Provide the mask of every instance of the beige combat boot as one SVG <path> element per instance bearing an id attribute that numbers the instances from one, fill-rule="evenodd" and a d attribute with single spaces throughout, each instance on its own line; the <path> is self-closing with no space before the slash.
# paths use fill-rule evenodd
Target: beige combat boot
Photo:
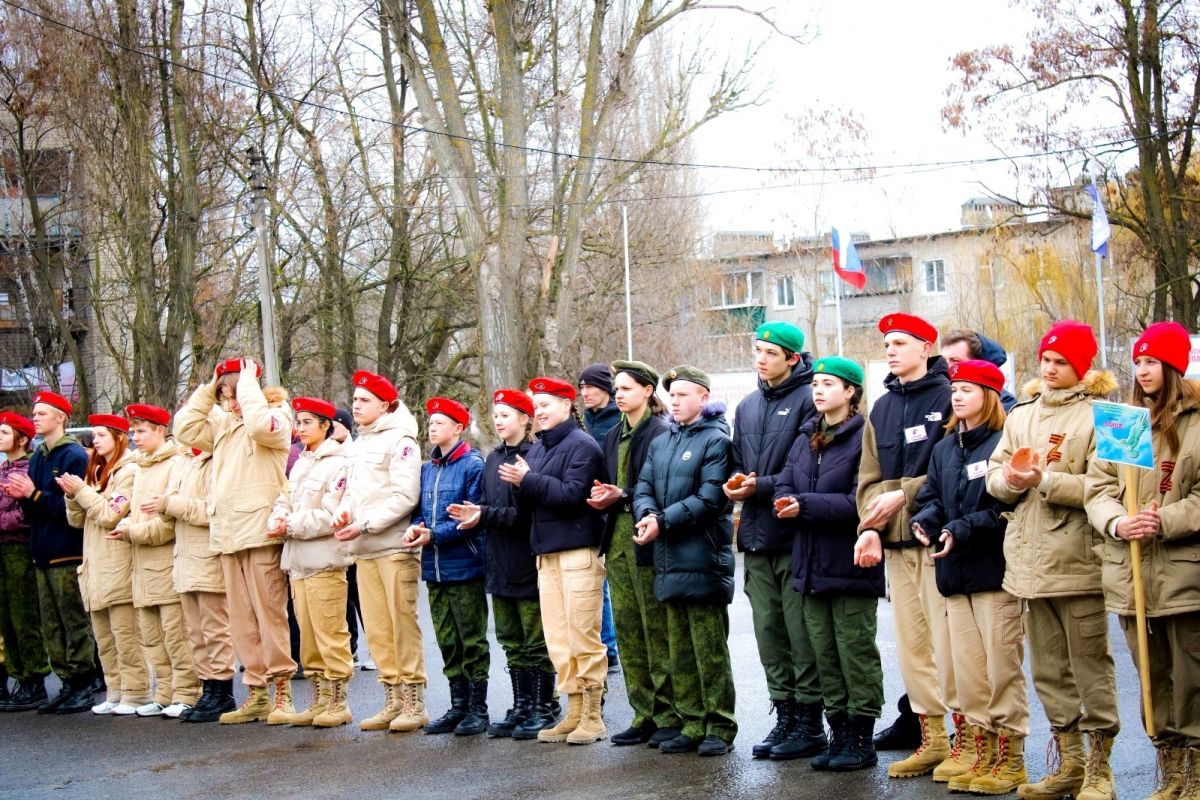
<path id="1" fill-rule="evenodd" d="M 969 792 L 972 782 L 977 778 L 990 774 L 996 755 L 996 734 L 980 726 L 970 726 L 970 730 L 973 736 L 976 758 L 969 771 L 949 779 L 948 788 L 950 792 Z"/>
<path id="2" fill-rule="evenodd" d="M 567 744 L 578 745 L 590 744 L 607 738 L 607 730 L 602 718 L 602 700 L 604 695 L 603 686 L 592 686 L 584 688 L 581 716 L 579 723 L 566 737 Z"/>
<path id="3" fill-rule="evenodd" d="M 568 706 L 567 711 L 562 720 L 552 727 L 546 728 L 538 732 L 537 740 L 541 742 L 565 742 L 569 734 L 576 729 L 580 723 L 583 709 L 583 694 L 569 694 L 568 699 Z"/>
<path id="4" fill-rule="evenodd" d="M 308 707 L 302 711 L 296 712 L 290 715 L 288 722 L 293 725 L 302 726 L 311 726 L 318 715 L 324 711 L 329 702 L 331 690 L 331 681 L 313 673 L 310 677 L 310 683 L 317 683 L 311 702 Z"/>
<path id="5" fill-rule="evenodd" d="M 219 718 L 219 724 L 237 724 L 267 720 L 272 708 L 269 691 L 265 685 L 261 687 L 249 687 L 249 694 L 247 700 L 238 708 L 233 711 L 223 713 Z"/>
<path id="6" fill-rule="evenodd" d="M 932 781 L 944 783 L 971 770 L 976 765 L 975 737 L 964 715 L 955 712 L 952 716 L 955 728 L 953 745 L 947 758 L 933 770 Z"/>
<path id="7" fill-rule="evenodd" d="M 950 747 L 944 722 L 944 717 L 931 717 L 924 715 L 918 715 L 921 738 L 921 743 L 913 754 L 907 758 L 889 765 L 888 774 L 889 778 L 904 778 L 921 776 L 930 773 L 950 755 Z"/>
<path id="8" fill-rule="evenodd" d="M 1179 760 L 1181 775 L 1181 783 L 1177 800 L 1200 800 L 1200 748 L 1191 747 L 1181 750 Z"/>
<path id="9" fill-rule="evenodd" d="M 366 731 L 377 731 L 388 730 L 390 723 L 402 712 L 399 697 L 398 686 L 390 684 L 383 684 L 385 695 L 384 707 L 374 715 L 360 722 L 360 729 Z"/>
<path id="10" fill-rule="evenodd" d="M 1069 733 L 1058 731 L 1052 731 L 1052 737 L 1048 751 L 1047 766 L 1051 773 L 1043 777 L 1040 781 L 1018 787 L 1018 797 L 1022 800 L 1057 800 L 1065 795 L 1075 796 L 1081 789 L 1084 779 L 1084 754 L 1083 735 L 1077 732 Z"/>
<path id="11" fill-rule="evenodd" d="M 348 705 L 347 693 L 349 682 L 348 678 L 337 680 L 327 681 L 329 692 L 327 704 L 313 720 L 312 726 L 322 728 L 330 728 L 348 724 L 352 721 L 352 715 Z"/>
<path id="12" fill-rule="evenodd" d="M 1027 782 L 1028 778 L 1024 760 L 1024 737 L 1009 729 L 999 728 L 996 735 L 996 754 L 995 761 L 990 772 L 974 780 L 970 785 L 968 791 L 975 794 L 995 795 L 1012 793 L 1019 786 Z"/>
<path id="13" fill-rule="evenodd" d="M 1076 800 L 1115 800 L 1116 796 L 1110 761 L 1113 739 L 1111 735 L 1100 731 L 1091 731 L 1087 733 L 1088 745 L 1088 752 L 1084 765 L 1085 774 L 1082 788 L 1076 796 Z"/>
<path id="14" fill-rule="evenodd" d="M 399 714 L 389 723 L 389 730 L 393 732 L 406 732 L 416 730 L 428 723 L 429 719 L 425 706 L 424 697 L 425 685 L 401 683 L 399 687 L 399 692 L 401 708 Z"/>
<path id="15" fill-rule="evenodd" d="M 272 679 L 275 694 L 273 706 L 266 720 L 268 725 L 278 725 L 289 724 L 296 713 L 293 703 L 291 675 L 287 676 L 278 676 Z"/>
<path id="16" fill-rule="evenodd" d="M 1186 781 L 1187 764 L 1186 749 L 1162 744 L 1156 745 L 1157 765 L 1156 773 L 1157 777 L 1155 790 L 1146 800 L 1177 800 Z"/>

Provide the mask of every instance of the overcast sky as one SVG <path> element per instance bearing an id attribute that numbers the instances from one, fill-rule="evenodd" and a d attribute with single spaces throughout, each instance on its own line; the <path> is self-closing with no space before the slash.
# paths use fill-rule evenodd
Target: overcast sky
<path id="1" fill-rule="evenodd" d="M 764 105 L 721 118 L 697 134 L 694 157 L 700 163 L 779 165 L 799 153 L 785 116 L 811 107 L 834 106 L 851 110 L 868 132 L 871 163 L 881 165 L 996 156 L 1001 152 L 981 135 L 945 130 L 940 116 L 947 87 L 954 79 L 948 60 L 958 51 L 1007 42 L 1020 49 L 1032 19 L 1005 0 L 984 0 L 966 5 L 956 0 L 925 0 L 918 4 L 880 0 L 832 1 L 776 0 L 773 15 L 785 30 L 799 30 L 807 20 L 817 29 L 813 42 L 802 46 L 775 36 L 759 55 L 759 73 L 774 83 Z M 853 184 L 838 176 L 826 176 L 824 192 L 812 186 L 787 189 L 787 184 L 816 183 L 816 176 L 701 170 L 698 177 L 705 192 L 721 192 L 708 198 L 708 230 L 767 230 L 779 236 L 810 234 L 834 224 L 880 238 L 957 228 L 962 201 L 986 193 L 983 184 L 1012 192 L 1016 185 L 1007 168 L 996 164 L 895 175 Z M 738 48 L 765 37 L 765 27 L 746 15 L 707 13 L 708 40 Z"/>

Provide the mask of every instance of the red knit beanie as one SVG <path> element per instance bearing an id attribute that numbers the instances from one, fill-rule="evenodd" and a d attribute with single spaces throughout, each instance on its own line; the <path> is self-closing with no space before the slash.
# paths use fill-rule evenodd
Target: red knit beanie
<path id="1" fill-rule="evenodd" d="M 1183 374 L 1188 371 L 1191 343 L 1188 331 L 1177 322 L 1159 322 L 1149 325 L 1133 346 L 1132 357 L 1135 361 L 1139 356 L 1148 356 L 1158 360 Z"/>
<path id="2" fill-rule="evenodd" d="M 1071 320 L 1063 320 L 1054 324 L 1042 339 L 1038 351 L 1039 359 L 1044 351 L 1050 350 L 1061 354 L 1073 368 L 1081 381 L 1090 368 L 1092 362 L 1098 351 L 1098 346 L 1090 325 Z"/>

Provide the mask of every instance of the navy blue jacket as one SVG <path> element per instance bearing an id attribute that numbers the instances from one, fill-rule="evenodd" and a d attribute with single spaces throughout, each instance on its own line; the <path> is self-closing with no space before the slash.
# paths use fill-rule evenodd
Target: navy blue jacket
<path id="1" fill-rule="evenodd" d="M 641 429 L 636 432 L 630 444 L 630 463 L 627 485 L 623 487 L 627 497 L 606 509 L 606 527 L 602 552 L 607 553 L 620 514 L 632 514 L 632 504 L 640 473 L 646 459 L 650 443 L 670 430 L 671 424 L 668 417 L 656 414 L 650 418 Z M 610 430 L 604 441 L 605 473 L 605 482 L 615 485 L 618 469 L 618 459 L 620 439 L 624 425 L 623 421 Z M 653 566 L 653 543 L 645 545 L 634 544 L 635 563 L 639 566 Z"/>
<path id="2" fill-rule="evenodd" d="M 977 334 L 981 341 L 981 358 L 999 367 L 1007 362 L 1007 354 L 999 343 L 981 334 Z M 1000 395 L 1001 403 L 1006 413 L 1016 404 L 1017 398 L 1005 388 L 1001 389 Z"/>
<path id="3" fill-rule="evenodd" d="M 584 409 L 583 420 L 585 429 L 602 447 L 609 432 L 621 422 L 621 414 L 614 401 L 610 400 L 608 405 L 595 412 L 589 409 Z"/>
<path id="4" fill-rule="evenodd" d="M 581 548 L 600 548 L 604 530 L 604 517 L 586 503 L 595 481 L 604 478 L 603 454 L 598 443 L 572 420 L 568 420 L 547 431 L 540 431 L 526 458 L 530 470 L 523 479 L 519 489 L 521 506 L 530 510 L 532 521 L 530 536 L 533 553 L 541 555 Z"/>
<path id="5" fill-rule="evenodd" d="M 819 455 L 812 449 L 811 436 L 819 425 L 820 416 L 807 423 L 789 452 L 786 464 L 777 481 L 775 498 L 796 497 L 801 510 L 798 517 L 783 521 L 793 525 L 795 531 L 792 559 L 795 591 L 807 594 L 836 594 L 881 597 L 886 593 L 883 563 L 871 568 L 863 568 L 853 565 L 853 554 L 859 520 L 855 499 L 865 419 L 858 413 L 839 424 L 832 440 Z"/>
<path id="6" fill-rule="evenodd" d="M 772 505 L 778 474 L 783 468 L 788 452 L 804 424 L 816 415 L 811 391 L 813 356 L 805 351 L 788 378 L 773 389 L 760 379 L 756 391 L 746 396 L 737 406 L 734 423 L 731 473 L 756 474 L 756 493 L 743 501 L 737 533 L 738 550 L 771 554 L 789 553 L 792 549 L 793 529 L 774 515 Z"/>
<path id="7" fill-rule="evenodd" d="M 530 545 L 530 526 L 529 511 L 519 505 L 515 486 L 499 479 L 498 469 L 501 464 L 514 464 L 518 455 L 525 457 L 532 444 L 524 441 L 512 447 L 502 443 L 487 455 L 483 476 L 483 498 L 480 525 L 486 532 L 487 592 L 497 596 L 511 598 L 538 598 L 536 560 Z"/>
<path id="8" fill-rule="evenodd" d="M 459 529 L 457 522 L 450 518 L 447 509 L 450 504 L 468 502 L 481 504 L 484 461 L 478 450 L 463 441 L 446 456 L 436 447 L 429 461 L 423 464 L 421 470 L 421 498 L 419 514 L 412 520 L 413 524 L 424 523 L 432 532 L 432 540 L 422 548 L 422 578 L 428 582 L 460 582 L 484 578 L 486 573 L 485 550 L 485 531 L 479 526 L 469 530 Z"/>
<path id="9" fill-rule="evenodd" d="M 954 536 L 954 544 L 949 554 L 934 561 L 937 587 L 944 596 L 1001 590 L 1005 570 L 1003 543 L 1007 522 L 1001 515 L 1013 507 L 994 498 L 986 492 L 987 463 L 1003 432 L 980 427 L 962 433 L 960 429 L 943 439 L 934 450 L 929 467 L 928 478 L 918 495 L 917 502 L 921 510 L 913 518 L 931 539 L 931 550 L 941 551 L 940 535 L 944 528 Z"/>
<path id="10" fill-rule="evenodd" d="M 70 526 L 67 521 L 64 493 L 54 480 L 65 473 L 84 478 L 87 468 L 88 458 L 86 452 L 72 436 L 65 436 L 56 442 L 53 449 L 48 450 L 43 442 L 30 457 L 28 474 L 35 487 L 33 496 L 19 501 L 30 526 L 31 555 L 35 564 L 40 570 L 59 565 L 77 564 L 82 561 L 83 529 Z"/>
<path id="11" fill-rule="evenodd" d="M 732 544 L 731 504 L 721 488 L 732 472 L 729 465 L 731 445 L 723 404 L 707 407 L 699 420 L 684 427 L 673 426 L 669 434 L 653 439 L 639 478 L 634 501 L 634 517 L 639 520 L 650 514 L 658 516 L 660 532 L 654 543 L 655 595 L 660 601 L 717 604 L 729 604 L 733 599 L 735 560 Z"/>

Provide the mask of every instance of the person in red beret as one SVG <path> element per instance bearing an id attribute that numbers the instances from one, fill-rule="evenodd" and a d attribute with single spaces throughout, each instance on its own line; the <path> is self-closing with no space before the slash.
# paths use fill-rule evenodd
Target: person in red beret
<path id="1" fill-rule="evenodd" d="M 1059 757 L 1056 770 L 1020 790 L 1022 797 L 1051 797 L 1065 794 L 1097 800 L 1113 797 L 1109 756 L 1119 726 L 1114 665 L 1107 638 L 1107 622 L 1101 584 L 1101 563 L 1095 549 L 1103 537 L 1090 523 L 1084 505 L 1084 476 L 1096 450 L 1092 403 L 1113 391 L 1117 384 L 1108 372 L 1090 369 L 1098 349 L 1091 327 L 1068 319 L 1052 325 L 1039 344 L 1040 379 L 1024 387 L 1029 398 L 1011 409 L 1000 441 L 988 462 L 987 490 L 993 497 L 1015 506 L 1006 529 L 1004 589 L 1023 602 L 1023 629 L 1028 638 L 1033 682 L 1047 716 Z"/>
<path id="2" fill-rule="evenodd" d="M 418 621 L 417 601 L 421 571 L 420 548 L 405 544 L 404 538 L 420 496 L 421 449 L 417 439 L 417 421 L 399 398 L 396 388 L 386 377 L 362 370 L 353 375 L 352 413 L 358 436 L 346 448 L 348 478 L 346 490 L 334 516 L 335 538 L 345 543 L 355 560 L 360 605 L 369 652 L 378 666 L 378 679 L 384 689 L 384 706 L 375 714 L 359 723 L 363 731 L 414 731 L 429 721 L 424 702 L 426 679 L 422 634 Z"/>
<path id="3" fill-rule="evenodd" d="M 898 663 L 910 711 L 906 712 L 904 698 L 900 699 L 901 718 L 873 738 L 877 749 L 914 749 L 911 756 L 888 765 L 889 778 L 909 778 L 931 773 L 951 754 L 944 717 L 955 702 L 945 618 L 945 600 L 937 590 L 934 572 L 919 541 L 912 534 L 910 519 L 919 509 L 915 500 L 925 481 L 932 450 L 945 433 L 944 426 L 951 413 L 947 362 L 935 352 L 938 330 L 926 320 L 910 314 L 891 313 L 877 323 L 889 372 L 884 382 L 885 392 L 872 404 L 864 427 L 857 499 L 860 535 L 854 552 L 856 565 L 867 569 L 884 560 L 897 634 Z"/>
<path id="4" fill-rule="evenodd" d="M 604 531 L 604 519 L 587 504 L 593 484 L 604 477 L 603 453 L 593 437 L 582 429 L 575 403 L 577 395 L 574 384 L 551 377 L 537 377 L 528 384 L 538 428 L 537 439 L 526 459 L 518 455 L 513 463 L 498 466 L 499 479 L 515 487 L 523 510 L 531 514 L 530 544 L 538 560 L 538 582 L 544 634 L 551 659 L 557 671 L 558 690 L 568 697 L 568 711 L 560 723 L 537 732 L 538 741 L 589 744 L 608 737 L 600 711 L 607 671 L 607 652 L 600 637 L 602 596 L 605 568 L 600 552 Z"/>
<path id="5" fill-rule="evenodd" d="M 1200 709 L 1195 700 L 1200 689 L 1200 651 L 1194 646 L 1200 626 L 1200 561 L 1196 559 L 1200 513 L 1200 464 L 1193 455 L 1200 452 L 1200 383 L 1185 379 L 1192 344 L 1187 330 L 1176 322 L 1163 322 L 1151 324 L 1136 341 L 1132 351 L 1135 381 L 1129 403 L 1150 408 L 1155 468 L 1136 470 L 1136 486 L 1127 485 L 1125 468 L 1113 461 L 1092 460 L 1087 473 L 1084 502 L 1091 524 L 1102 533 L 1102 580 L 1106 609 L 1116 615 L 1136 667 L 1138 648 L 1130 542 L 1139 541 L 1146 605 L 1152 712 L 1155 730 L 1152 740 L 1158 755 L 1156 798 L 1188 798 L 1200 781 Z M 1125 493 L 1136 491 L 1138 513 L 1131 515 L 1126 511 Z"/>
<path id="6" fill-rule="evenodd" d="M 35 707 L 46 700 L 44 681 L 49 671 L 44 647 L 42 643 L 35 569 L 29 557 L 30 524 L 19 501 L 3 490 L 12 476 L 28 474 L 30 444 L 35 434 L 33 422 L 15 412 L 0 413 L 0 491 L 0 578 L 3 588 L 0 598 L 0 636 L 3 640 L 5 661 L 0 666 L 0 711 L 17 711 Z M 7 679 L 10 674 L 16 683 L 11 695 L 7 692 Z"/>
<path id="7" fill-rule="evenodd" d="M 986 492 L 987 462 L 1002 435 L 1005 417 L 1001 395 L 1005 379 L 998 367 L 988 361 L 966 359 L 950 367 L 953 413 L 945 427 L 947 434 L 933 449 L 927 479 L 916 500 L 921 509 L 911 521 L 913 535 L 932 554 L 938 591 L 945 597 L 950 638 L 948 654 L 938 654 L 940 668 L 946 658 L 951 662 L 950 679 L 954 680 L 956 704 L 951 705 L 956 734 L 950 756 L 934 770 L 933 780 L 948 783 L 950 790 L 982 794 L 1009 793 L 1027 781 L 1023 745 L 1029 730 L 1029 712 L 1023 672 L 1023 647 L 1009 644 L 1021 638 L 1019 599 L 1003 590 L 1005 521 L 1002 514 L 1012 509 Z"/>
<path id="8" fill-rule="evenodd" d="M 196 705 L 200 695 L 200 687 L 179 594 L 175 589 L 171 574 L 174 558 L 175 521 L 162 514 L 165 504 L 161 499 L 182 468 L 186 452 L 169 434 L 170 412 L 154 405 L 134 403 L 124 409 L 136 447 L 135 458 L 138 468 L 133 482 L 130 514 L 118 524 L 110 535 L 132 544 L 134 606 L 137 610 L 139 631 L 155 676 L 154 697 L 138 709 L 139 716 L 164 716 L 175 720 Z"/>
<path id="9" fill-rule="evenodd" d="M 129 514 L 133 483 L 138 470 L 134 453 L 128 449 L 129 422 L 116 414 L 93 414 L 87 419 L 93 426 L 93 451 L 84 477 L 68 474 L 59 477 L 58 482 L 65 494 L 68 522 L 83 529 L 83 562 L 77 574 L 84 605 L 89 613 L 108 692 L 107 700 L 90 707 L 96 715 L 131 716 L 149 700 L 150 680 L 146 666 L 146 657 L 139 632 L 133 590 L 133 553 L 128 543 L 110 538 L 112 531 Z M 71 706 L 68 700 L 58 711 Z"/>
<path id="10" fill-rule="evenodd" d="M 431 614 L 450 690 L 451 708 L 442 716 L 423 726 L 428 734 L 477 735 L 489 727 L 487 696 L 490 657 L 487 640 L 488 610 L 486 595 L 485 531 L 477 527 L 464 528 L 449 512 L 449 506 L 478 505 L 482 499 L 483 457 L 461 437 L 470 422 L 469 410 L 450 398 L 434 397 L 426 402 L 428 438 L 432 448 L 430 460 L 421 467 L 421 503 L 405 536 L 405 545 L 422 548 L 422 575 L 427 585 Z"/>
<path id="11" fill-rule="evenodd" d="M 70 707 L 85 709 L 91 705 L 92 686 L 98 671 L 94 662 L 95 643 L 76 572 L 82 560 L 82 531 L 67 520 L 65 495 L 56 478 L 63 475 L 81 476 L 87 473 L 88 456 L 77 440 L 66 434 L 65 428 L 72 406 L 65 397 L 49 391 L 40 391 L 34 395 L 31 417 L 35 432 L 43 440 L 30 457 L 27 473 L 11 472 L 4 488 L 9 497 L 16 499 L 30 525 L 30 555 L 34 564 L 38 606 L 43 642 L 50 666 L 62 681 L 62 690 L 52 701 L 32 700 L 25 707 L 37 707 L 39 713 L 53 713 L 70 699 Z M 33 689 L 30 697 L 43 697 L 44 693 Z"/>
<path id="12" fill-rule="evenodd" d="M 235 710 L 220 715 L 221 724 L 248 723 L 294 712 L 291 682 L 297 666 L 290 653 L 290 633 L 287 620 L 287 579 L 280 566 L 281 544 L 267 535 L 271 507 L 286 483 L 284 471 L 291 442 L 292 422 L 285 389 L 259 386 L 257 365 L 251 359 L 240 359 L 235 372 L 228 361 L 214 369 L 213 380 L 198 387 L 175 419 L 176 439 L 182 444 L 212 453 L 212 547 L 220 552 L 235 653 L 245 668 L 243 680 L 249 691 L 248 700 Z"/>

